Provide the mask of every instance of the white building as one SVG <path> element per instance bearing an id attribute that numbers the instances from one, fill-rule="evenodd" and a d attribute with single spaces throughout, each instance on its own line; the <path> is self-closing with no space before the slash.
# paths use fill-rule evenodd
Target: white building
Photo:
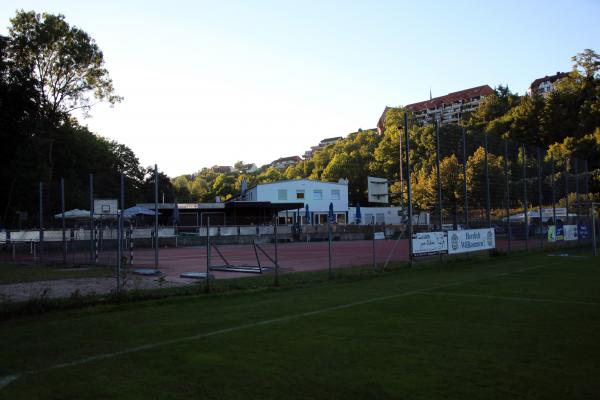
<path id="1" fill-rule="evenodd" d="M 337 223 L 345 223 L 348 219 L 348 183 L 339 183 L 327 182 L 305 179 L 299 180 L 289 180 L 257 185 L 249 189 L 241 197 L 241 201 L 267 201 L 273 203 L 300 203 L 304 205 L 295 211 L 280 211 L 279 217 L 289 224 L 300 216 L 302 219 L 301 223 L 305 223 L 305 208 L 308 204 L 313 224 L 326 224 L 330 203 L 332 203 Z"/>
<path id="2" fill-rule="evenodd" d="M 546 76 L 542 78 L 539 78 L 533 81 L 527 91 L 528 96 L 539 95 L 546 96 L 550 93 L 554 91 L 554 86 L 556 82 L 568 76 L 568 73 L 557 72 L 555 75 L 550 76 Z"/>

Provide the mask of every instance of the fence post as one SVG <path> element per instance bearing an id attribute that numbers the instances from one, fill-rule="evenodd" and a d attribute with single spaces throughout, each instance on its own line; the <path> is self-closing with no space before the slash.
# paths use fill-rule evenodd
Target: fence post
<path id="1" fill-rule="evenodd" d="M 155 189 L 154 193 L 155 197 L 155 224 L 154 228 L 155 234 L 154 262 L 155 268 L 158 269 L 159 259 L 159 243 L 158 220 L 158 181 L 159 177 L 158 173 L 157 164 L 155 164 L 154 174 L 155 176 L 154 189 Z"/>
<path id="2" fill-rule="evenodd" d="M 486 132 L 484 135 L 484 155 L 485 171 L 486 203 L 486 216 L 488 228 L 491 228 L 491 207 L 490 190 L 489 177 L 488 154 L 488 135 Z"/>
<path id="3" fill-rule="evenodd" d="M 510 211 L 510 179 L 508 165 L 508 143 L 506 139 L 504 139 L 504 169 L 505 179 L 506 185 L 505 183 L 506 199 L 506 220 L 508 244 L 508 253 L 512 252 L 511 251 L 511 234 Z"/>
<path id="4" fill-rule="evenodd" d="M 540 248 L 543 249 L 544 244 L 543 225 L 542 210 L 543 212 L 542 204 L 543 200 L 542 185 L 542 174 L 541 155 L 541 151 L 539 147 L 536 148 L 538 167 L 538 190 L 539 212 L 539 224 L 540 232 L 539 230 L 540 240 Z"/>
<path id="5" fill-rule="evenodd" d="M 580 243 L 581 239 L 579 233 L 580 217 L 581 209 L 580 204 L 579 181 L 579 161 L 576 157 L 574 161 L 575 175 L 576 198 L 576 228 L 578 245 Z"/>
<path id="6" fill-rule="evenodd" d="M 205 282 L 206 280 L 205 290 L 208 294 L 210 291 L 210 282 L 209 275 L 210 277 L 211 259 L 211 254 L 210 233 L 210 217 L 207 217 L 207 254 L 206 273 L 206 277 Z"/>
<path id="7" fill-rule="evenodd" d="M 90 211 L 90 226 L 89 230 L 90 234 L 90 263 L 94 264 L 96 259 L 95 256 L 95 242 L 94 215 L 94 207 L 93 184 L 93 174 L 89 174 L 89 189 Z"/>
<path id="8" fill-rule="evenodd" d="M 43 216 L 43 184 L 40 180 L 39 185 L 39 250 L 38 252 L 39 256 L 38 258 L 40 264 L 43 260 L 43 249 L 44 239 Z"/>
<path id="9" fill-rule="evenodd" d="M 276 217 L 275 219 L 274 228 L 274 249 L 275 253 L 274 255 L 275 263 L 274 284 L 275 286 L 279 286 L 279 271 L 278 250 L 278 243 L 277 226 L 278 222 Z M 238 228 L 238 233 L 239 231 L 239 226 Z"/>
<path id="10" fill-rule="evenodd" d="M 328 273 L 330 280 L 332 277 L 332 252 L 331 254 L 332 248 L 331 250 L 332 242 L 332 238 L 331 219 L 329 215 L 328 215 L 327 219 L 328 236 Z"/>
<path id="11" fill-rule="evenodd" d="M 555 233 L 557 224 L 556 219 L 556 200 L 555 173 L 555 168 L 554 157 L 552 153 L 551 154 L 551 175 L 552 195 L 552 199 L 553 217 L 552 221 L 555 228 Z M 556 244 L 556 238 L 555 240 L 555 246 Z"/>
<path id="12" fill-rule="evenodd" d="M 122 171 L 120 174 L 120 207 L 121 211 L 118 216 L 118 235 L 117 233 L 118 240 L 117 252 L 118 254 L 116 285 L 117 294 L 119 292 L 121 284 L 121 276 L 123 264 L 122 265 L 123 255 L 123 231 L 124 205 L 124 175 Z"/>
<path id="13" fill-rule="evenodd" d="M 402 135 L 401 124 L 398 128 L 399 134 L 399 171 L 400 193 L 400 207 L 403 208 L 403 167 L 402 140 Z"/>
<path id="14" fill-rule="evenodd" d="M 469 221 L 468 198 L 467 174 L 467 162 L 466 139 L 466 133 L 464 127 L 462 130 L 462 141 L 463 163 L 463 177 L 464 211 L 464 215 L 465 229 L 469 229 Z"/>
<path id="15" fill-rule="evenodd" d="M 566 226 L 569 222 L 569 189 L 568 168 L 568 163 L 569 159 L 565 157 L 564 164 L 565 185 L 565 196 L 566 206 L 565 204 L 566 210 L 566 220 L 565 224 Z"/>
<path id="16" fill-rule="evenodd" d="M 410 149 L 409 142 L 408 119 L 408 115 L 405 111 L 404 116 L 405 144 L 406 156 L 407 162 L 406 160 L 407 168 L 406 167 L 407 175 L 407 185 L 408 207 L 408 223 L 409 257 L 409 262 L 412 267 L 412 256 L 413 252 L 412 243 L 413 228 L 412 207 L 411 177 L 410 162 Z"/>
<path id="17" fill-rule="evenodd" d="M 64 178 L 61 176 L 60 185 L 61 210 L 62 245 L 63 264 L 67 264 L 67 248 L 66 235 L 65 212 L 65 197 L 64 182 Z"/>
<path id="18" fill-rule="evenodd" d="M 376 266 L 376 262 L 375 243 L 375 217 L 373 214 L 372 219 L 372 260 L 373 268 L 374 270 Z"/>
<path id="19" fill-rule="evenodd" d="M 442 193 L 441 182 L 440 159 L 440 155 L 439 124 L 439 120 L 436 120 L 435 134 L 436 138 L 436 166 L 437 184 L 438 206 L 438 218 L 439 230 L 442 231 L 443 217 L 443 212 Z"/>
<path id="20" fill-rule="evenodd" d="M 524 215 L 524 220 L 525 228 L 524 226 L 525 240 L 525 248 L 528 249 L 529 225 L 528 213 L 527 188 L 527 173 L 526 169 L 527 167 L 526 163 L 527 159 L 526 158 L 526 151 L 525 146 L 523 143 L 521 146 L 522 152 L 523 174 L 523 181 Z"/>

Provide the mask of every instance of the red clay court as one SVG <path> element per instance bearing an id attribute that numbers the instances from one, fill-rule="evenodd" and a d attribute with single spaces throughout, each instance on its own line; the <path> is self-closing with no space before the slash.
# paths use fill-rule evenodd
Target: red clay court
<path id="1" fill-rule="evenodd" d="M 278 244 L 278 256 L 280 272 L 284 273 L 306 271 L 322 270 L 328 268 L 328 242 L 296 242 Z M 206 272 L 207 259 L 206 254 L 206 246 L 196 246 L 194 247 L 164 248 L 159 249 L 159 264 L 158 269 L 164 274 L 166 281 L 189 282 L 194 280 L 187 278 L 180 278 L 180 274 L 187 272 Z M 332 268 L 340 268 L 358 266 L 370 266 L 373 262 L 373 242 L 368 239 L 358 241 L 340 241 L 332 242 Z M 375 262 L 379 265 L 383 265 L 389 256 L 391 262 L 397 262 L 408 261 L 408 240 L 402 239 L 396 244 L 396 240 L 375 240 Z M 218 248 L 229 263 L 237 266 L 248 265 L 257 266 L 256 254 L 252 245 L 219 245 Z M 154 268 L 154 250 L 149 248 L 137 248 L 134 254 L 134 268 Z M 218 279 L 241 277 L 253 275 L 249 273 L 214 271 L 210 272 Z M 259 245 L 267 252 L 272 259 L 275 254 L 275 247 L 273 243 Z M 213 248 L 211 260 L 212 266 L 225 264 Z M 525 241 L 512 240 L 511 246 L 513 250 L 525 249 Z M 273 267 L 271 261 L 265 256 L 258 252 L 262 267 Z M 501 238 L 496 244 L 498 249 L 507 250 L 507 242 Z M 528 248 L 538 248 L 540 240 L 531 239 L 528 244 Z"/>

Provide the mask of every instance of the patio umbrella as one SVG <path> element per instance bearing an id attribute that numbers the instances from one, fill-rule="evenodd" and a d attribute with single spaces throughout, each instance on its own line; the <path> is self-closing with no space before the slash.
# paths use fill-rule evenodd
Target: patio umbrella
<path id="1" fill-rule="evenodd" d="M 176 225 L 180 223 L 180 219 L 178 205 L 176 202 L 173 209 L 172 219 L 173 221 L 173 225 Z"/>
<path id="2" fill-rule="evenodd" d="M 355 216 L 356 224 L 360 224 L 362 219 L 361 214 L 360 204 L 358 202 L 356 206 Z"/>
<path id="3" fill-rule="evenodd" d="M 65 219 L 89 219 L 90 215 L 90 212 L 86 210 L 76 209 L 71 209 L 73 210 L 66 211 L 65 214 Z M 62 213 L 61 213 L 54 215 L 54 218 L 59 219 L 63 218 L 62 217 Z"/>
<path id="4" fill-rule="evenodd" d="M 305 223 L 308 224 L 306 225 L 311 224 L 312 219 L 311 218 L 309 207 L 309 205 L 307 204 L 305 204 Z"/>
<path id="5" fill-rule="evenodd" d="M 134 206 L 127 209 L 125 209 L 123 214 L 124 218 L 130 218 L 137 215 L 145 215 L 152 216 L 156 215 L 155 211 L 150 209 L 138 206 Z M 158 215 L 161 215 L 160 211 L 159 213 L 158 211 Z"/>
<path id="6" fill-rule="evenodd" d="M 329 222 L 332 223 L 334 222 L 334 211 L 333 204 L 331 201 L 329 207 L 329 212 L 328 216 L 329 218 Z"/>

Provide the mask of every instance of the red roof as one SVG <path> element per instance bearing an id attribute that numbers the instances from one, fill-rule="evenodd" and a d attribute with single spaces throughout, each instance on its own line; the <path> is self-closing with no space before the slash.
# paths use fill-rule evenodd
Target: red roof
<path id="1" fill-rule="evenodd" d="M 437 97 L 430 100 L 420 102 L 406 105 L 406 108 L 413 112 L 417 112 L 442 106 L 444 104 L 451 104 L 458 101 L 465 100 L 467 101 L 474 97 L 491 95 L 495 91 L 488 85 L 480 86 L 451 93 L 444 96 Z"/>

